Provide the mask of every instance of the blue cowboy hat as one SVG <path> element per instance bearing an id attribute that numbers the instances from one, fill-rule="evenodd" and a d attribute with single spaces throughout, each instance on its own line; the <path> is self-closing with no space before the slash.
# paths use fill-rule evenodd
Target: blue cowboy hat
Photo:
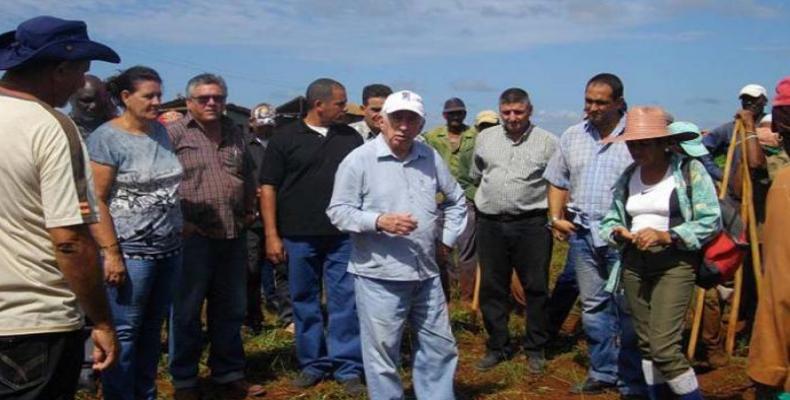
<path id="1" fill-rule="evenodd" d="M 6 70 L 15 68 L 37 60 L 60 60 L 65 61 L 88 60 L 100 60 L 115 63 L 120 63 L 120 57 L 116 52 L 107 46 L 90 40 L 87 33 L 87 25 L 81 21 L 70 21 L 48 16 L 40 16 L 22 22 L 15 31 L 6 32 L 0 36 L 0 70 Z"/>

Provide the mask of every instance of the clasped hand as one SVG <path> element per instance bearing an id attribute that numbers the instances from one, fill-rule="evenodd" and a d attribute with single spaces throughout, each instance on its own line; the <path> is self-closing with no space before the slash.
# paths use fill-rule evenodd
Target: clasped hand
<path id="1" fill-rule="evenodd" d="M 624 227 L 618 226 L 613 231 L 614 235 L 622 240 L 631 242 L 640 250 L 646 250 L 651 247 L 671 244 L 672 240 L 668 232 L 658 230 L 651 228 L 645 228 L 633 233 Z"/>

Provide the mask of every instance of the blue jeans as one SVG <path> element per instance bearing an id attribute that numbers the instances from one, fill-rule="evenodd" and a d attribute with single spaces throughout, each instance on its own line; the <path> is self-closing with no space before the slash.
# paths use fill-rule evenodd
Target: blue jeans
<path id="1" fill-rule="evenodd" d="M 304 236 L 283 238 L 288 258 L 290 292 L 293 305 L 293 315 L 295 327 L 295 341 L 298 363 L 302 372 L 315 376 L 323 377 L 333 373 L 335 380 L 342 381 L 361 376 L 363 371 L 359 338 L 359 324 L 354 295 L 354 285 L 353 276 L 346 271 L 350 255 L 350 239 L 345 235 L 336 236 Z M 325 336 L 325 324 L 321 306 L 321 290 L 323 286 L 326 291 L 327 310 L 328 318 Z"/>
<path id="2" fill-rule="evenodd" d="M 641 368 L 641 359 L 638 347 L 638 343 L 622 291 L 615 295 L 608 293 L 604 290 L 610 269 L 620 256 L 616 250 L 608 247 L 594 247 L 592 243 L 591 231 L 581 230 L 570 236 L 567 263 L 572 265 L 575 270 L 581 299 L 583 327 L 587 338 L 590 361 L 588 377 L 602 382 L 616 383 L 623 394 L 646 394 L 646 388 Z"/>
<path id="3" fill-rule="evenodd" d="M 439 276 L 422 281 L 397 281 L 374 279 L 356 275 L 355 286 L 360 323 L 364 365 L 369 399 L 403 399 L 404 395 L 399 373 L 401 342 L 404 327 L 408 323 L 414 333 L 413 376 L 413 386 L 418 399 L 454 400 L 453 380 L 458 360 L 456 342 L 451 331 L 447 306 Z"/>
<path id="4" fill-rule="evenodd" d="M 132 259 L 125 259 L 127 273 L 125 283 L 119 287 L 107 287 L 107 294 L 120 346 L 119 361 L 115 366 L 101 374 L 104 399 L 145 399 L 152 400 L 156 399 L 156 385 L 157 367 L 160 355 L 160 336 L 162 324 L 170 308 L 173 286 L 173 273 L 181 266 L 182 256 L 178 254 L 166 258 L 150 260 Z"/>
<path id="5" fill-rule="evenodd" d="M 170 353 L 169 367 L 175 389 L 196 387 L 198 383 L 198 364 L 202 351 L 201 311 L 204 300 L 207 300 L 207 325 L 210 344 L 208 363 L 213 381 L 222 384 L 244 378 L 245 358 L 240 331 L 246 309 L 246 272 L 247 252 L 245 235 L 235 239 L 215 239 L 194 235 L 184 240 L 183 263 L 175 275 L 175 286 L 170 323 L 169 349 Z"/>

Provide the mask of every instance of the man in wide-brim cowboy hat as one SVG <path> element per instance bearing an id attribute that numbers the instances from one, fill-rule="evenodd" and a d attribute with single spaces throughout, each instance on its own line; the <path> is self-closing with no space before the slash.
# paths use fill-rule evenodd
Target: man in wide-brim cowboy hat
<path id="1" fill-rule="evenodd" d="M 117 63 L 121 59 L 111 48 L 88 39 L 86 23 L 42 16 L 25 21 L 15 30 L 0 35 L 0 70 L 7 70 L 0 82 L 0 147 L 5 151 L 0 163 L 0 224 L 5 228 L 0 235 L 0 347 L 5 365 L 15 367 L 5 369 L 0 387 L 0 398 L 29 399 L 73 398 L 83 356 L 81 308 L 94 323 L 92 337 L 95 344 L 93 368 L 99 370 L 109 368 L 117 358 L 118 346 L 96 256 L 98 252 L 87 226 L 97 221 L 98 214 L 90 172 L 78 129 L 68 117 L 54 109 L 65 105 L 71 94 L 83 85 L 91 60 L 102 60 Z M 106 243 L 106 248 L 118 243 Z"/>

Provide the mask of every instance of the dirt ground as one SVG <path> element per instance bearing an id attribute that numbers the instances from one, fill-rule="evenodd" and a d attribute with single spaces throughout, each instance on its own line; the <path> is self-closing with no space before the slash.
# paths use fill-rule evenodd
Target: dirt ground
<path id="1" fill-rule="evenodd" d="M 617 392 L 593 396 L 572 395 L 567 392 L 573 385 L 584 380 L 587 363 L 585 343 L 579 334 L 554 338 L 551 346 L 547 351 L 548 363 L 545 375 L 535 377 L 527 373 L 525 356 L 520 355 L 486 372 L 477 372 L 473 366 L 485 353 L 485 333 L 475 314 L 468 310 L 468 306 L 455 301 L 451 305 L 451 318 L 458 343 L 460 360 L 455 378 L 457 398 L 461 400 L 482 399 L 493 400 L 516 399 L 618 399 Z M 292 335 L 272 325 L 267 325 L 259 336 L 244 332 L 245 348 L 248 360 L 248 377 L 250 381 L 263 384 L 267 390 L 266 399 L 349 399 L 338 384 L 328 380 L 308 390 L 294 389 L 288 382 L 297 374 Z M 746 341 L 741 337 L 735 356 L 729 366 L 716 370 L 706 370 L 703 365 L 696 367 L 701 388 L 706 399 L 730 400 L 755 398 L 754 390 L 745 372 Z M 201 368 L 201 386 L 206 400 L 230 398 L 209 381 L 204 352 Z M 162 357 L 158 379 L 159 399 L 171 399 L 173 390 L 166 368 L 166 356 Z M 404 338 L 403 375 L 408 398 L 414 398 L 409 378 L 410 367 L 408 338 Z M 561 269 L 565 253 L 563 246 L 557 246 L 552 264 L 552 283 Z M 511 319 L 510 329 L 514 337 L 523 334 L 524 318 L 516 311 Z M 82 392 L 77 396 L 81 399 L 96 400 L 102 397 Z M 267 321 L 274 321 L 273 315 L 267 315 Z"/>

